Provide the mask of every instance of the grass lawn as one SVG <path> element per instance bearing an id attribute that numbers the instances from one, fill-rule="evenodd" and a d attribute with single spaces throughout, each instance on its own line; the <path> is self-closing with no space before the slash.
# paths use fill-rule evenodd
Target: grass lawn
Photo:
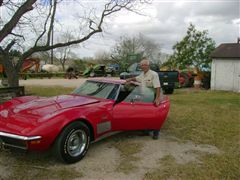
<path id="1" fill-rule="evenodd" d="M 26 86 L 25 89 L 26 92 L 25 93 L 26 95 L 30 95 L 47 96 L 52 96 L 64 94 L 70 93 L 75 89 L 73 88 L 69 88 L 58 86 L 53 86 L 49 87 L 45 86 Z"/>
<path id="2" fill-rule="evenodd" d="M 162 131 L 167 134 L 176 137 L 182 141 L 191 141 L 196 144 L 207 144 L 215 146 L 220 150 L 220 154 L 200 154 L 200 161 L 196 162 L 192 162 L 185 164 L 178 164 L 171 155 L 167 156 L 159 160 L 159 168 L 149 170 L 145 174 L 144 179 L 208 179 L 240 179 L 240 94 L 229 92 L 194 90 L 179 89 L 174 92 L 174 94 L 169 96 L 171 101 L 171 107 L 168 119 L 164 125 Z M 72 92 L 73 88 L 53 87 L 26 87 L 26 93 L 31 95 L 50 96 Z M 128 152 L 121 146 L 121 152 L 127 158 Z M 142 148 L 137 146 L 137 151 Z M 134 150 L 132 154 L 136 153 Z"/>
<path id="3" fill-rule="evenodd" d="M 221 155 L 202 155 L 202 163 L 189 163 L 185 165 L 178 165 L 172 157 L 167 157 L 160 160 L 160 162 L 162 168 L 152 172 L 147 173 L 145 176 L 146 179 L 169 179 L 167 178 L 177 179 L 240 179 L 240 94 L 228 92 L 212 91 L 189 91 L 179 90 L 170 96 L 171 102 L 171 110 L 167 121 L 163 128 L 164 131 L 171 135 L 175 136 L 183 141 L 190 140 L 197 144 L 208 144 L 216 146 L 221 151 Z"/>

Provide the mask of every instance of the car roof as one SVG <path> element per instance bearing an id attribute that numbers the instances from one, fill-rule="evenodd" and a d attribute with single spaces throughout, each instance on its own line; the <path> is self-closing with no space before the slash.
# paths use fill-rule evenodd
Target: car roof
<path id="1" fill-rule="evenodd" d="M 92 78 L 87 80 L 88 81 L 102 82 L 106 83 L 119 84 L 125 84 L 126 81 L 124 80 L 119 79 L 107 78 Z"/>

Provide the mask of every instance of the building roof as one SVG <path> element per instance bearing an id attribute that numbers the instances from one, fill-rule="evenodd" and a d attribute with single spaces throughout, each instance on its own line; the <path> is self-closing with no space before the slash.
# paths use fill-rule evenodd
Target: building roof
<path id="1" fill-rule="evenodd" d="M 214 58 L 227 58 L 236 59 L 240 59 L 240 44 L 239 42 L 237 43 L 225 43 L 220 45 L 211 53 L 211 57 Z"/>

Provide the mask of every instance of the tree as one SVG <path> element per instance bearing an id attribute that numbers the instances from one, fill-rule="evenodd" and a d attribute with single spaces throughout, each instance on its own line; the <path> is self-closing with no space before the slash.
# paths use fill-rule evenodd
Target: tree
<path id="1" fill-rule="evenodd" d="M 65 47 L 57 48 L 56 57 L 57 59 L 60 63 L 62 67 L 62 70 L 65 71 L 65 67 L 66 61 L 70 58 L 71 52 L 71 48 L 68 46 Z"/>
<path id="2" fill-rule="evenodd" d="M 105 51 L 97 51 L 99 52 L 95 53 L 94 58 L 97 64 L 98 63 L 102 64 L 106 64 L 110 62 L 111 62 L 111 57 L 110 53 L 109 53 Z"/>
<path id="3" fill-rule="evenodd" d="M 51 58 L 51 54 L 50 51 L 44 51 L 35 53 L 34 52 L 34 56 L 40 59 L 42 63 L 43 61 L 43 64 L 47 64 L 50 63 Z"/>
<path id="4" fill-rule="evenodd" d="M 81 70 L 83 72 L 85 70 L 87 66 L 87 62 L 80 59 L 76 59 L 72 61 L 72 66 L 73 66 L 75 70 L 80 72 Z"/>
<path id="5" fill-rule="evenodd" d="M 143 52 L 143 56 L 148 57 L 148 58 L 151 62 L 156 64 L 161 65 L 161 63 L 162 63 L 160 58 L 161 54 L 161 48 L 159 44 L 153 40 L 141 34 L 139 34 L 138 40 L 140 47 L 141 51 Z"/>
<path id="6" fill-rule="evenodd" d="M 67 46 L 65 47 L 57 48 L 56 52 L 55 55 L 56 53 L 56 58 L 60 63 L 62 67 L 62 70 L 65 71 L 65 65 L 67 61 L 76 57 L 75 52 L 74 54 L 71 50 L 71 46 Z"/>
<path id="7" fill-rule="evenodd" d="M 205 31 L 198 31 L 192 23 L 188 28 L 186 36 L 179 42 L 176 43 L 173 47 L 174 52 L 170 59 L 166 64 L 170 64 L 175 67 L 177 67 L 181 69 L 186 68 L 189 66 L 193 66 L 197 68 L 199 70 L 203 70 L 204 68 L 208 68 L 210 67 L 211 57 L 210 59 L 210 54 L 215 48 L 215 43 L 212 39 L 208 37 L 208 31 L 204 30 Z"/>
<path id="8" fill-rule="evenodd" d="M 138 62 L 144 57 L 148 57 L 150 61 L 155 62 L 157 62 L 160 58 L 161 51 L 160 48 L 159 44 L 158 44 L 152 40 L 146 37 L 141 34 L 140 34 L 136 37 L 132 37 L 124 36 L 120 37 L 119 43 L 118 41 L 113 48 L 111 55 L 111 56 L 120 66 L 121 71 L 126 71 L 129 66 L 130 65 L 134 63 Z"/>
<path id="9" fill-rule="evenodd" d="M 77 44 L 74 45 L 62 47 L 56 49 L 56 58 L 60 63 L 62 67 L 62 70 L 65 71 L 65 65 L 66 63 L 69 59 L 74 57 L 75 55 L 71 50 L 71 48 L 76 47 L 77 47 Z M 72 40 L 73 39 L 74 39 L 73 35 L 68 31 L 67 32 L 63 34 L 60 38 L 61 40 L 59 41 L 67 42 Z"/>
<path id="10" fill-rule="evenodd" d="M 84 16 L 74 17 L 78 18 L 80 26 L 79 32 L 82 32 L 77 36 L 73 36 L 74 38 L 68 41 L 62 41 L 53 43 L 53 32 L 54 24 L 58 22 L 55 17 L 59 3 L 63 3 L 65 0 L 53 0 L 39 1 L 35 0 L 15 1 L 8 1 L 1 3 L 0 8 L 9 10 L 9 19 L 7 19 L 5 23 L 1 21 L 0 28 L 0 48 L 1 58 L 8 78 L 9 86 L 19 86 L 19 73 L 25 59 L 38 52 L 48 51 L 54 49 L 68 46 L 85 42 L 95 34 L 103 32 L 103 24 L 105 19 L 109 16 L 123 9 L 136 12 L 135 6 L 138 0 L 111 0 L 105 4 L 101 13 L 95 11 L 95 9 L 85 9 L 81 5 L 82 9 L 78 12 L 83 12 Z M 9 53 L 12 48 L 17 45 L 21 45 L 29 35 L 29 31 L 23 29 L 27 27 L 33 27 L 32 32 L 36 32 L 36 37 L 31 40 L 31 47 L 22 47 L 22 54 L 16 64 L 11 59 Z M 41 21 L 37 28 L 33 24 L 37 21 Z M 35 10 L 34 12 L 40 14 L 34 16 L 33 10 Z M 74 34 L 77 32 L 71 32 Z"/>

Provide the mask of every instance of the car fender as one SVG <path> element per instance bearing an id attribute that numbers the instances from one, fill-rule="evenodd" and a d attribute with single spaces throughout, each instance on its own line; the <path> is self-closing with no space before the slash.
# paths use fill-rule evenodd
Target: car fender
<path id="1" fill-rule="evenodd" d="M 108 131 L 101 133 L 97 133 L 97 128 L 99 121 L 99 117 L 103 116 L 103 115 L 110 121 L 112 120 L 112 116 L 111 109 L 109 112 L 109 107 L 112 107 L 113 103 L 114 102 L 107 102 L 105 103 L 98 103 L 98 105 L 95 104 L 93 109 L 93 104 L 88 104 L 90 105 L 83 106 L 76 108 L 71 108 L 63 110 L 54 116 L 49 119 L 44 121 L 41 126 L 41 127 L 37 128 L 38 133 L 39 132 L 43 132 L 43 138 L 47 138 L 48 140 L 48 144 L 44 145 L 45 147 L 46 148 L 52 145 L 64 128 L 70 124 L 75 121 L 81 121 L 85 123 L 90 128 L 91 132 L 91 140 L 94 140 L 100 136 L 108 132 Z M 37 132 L 33 132 L 33 134 L 37 134 Z M 111 131 L 111 129 L 108 130 Z"/>

